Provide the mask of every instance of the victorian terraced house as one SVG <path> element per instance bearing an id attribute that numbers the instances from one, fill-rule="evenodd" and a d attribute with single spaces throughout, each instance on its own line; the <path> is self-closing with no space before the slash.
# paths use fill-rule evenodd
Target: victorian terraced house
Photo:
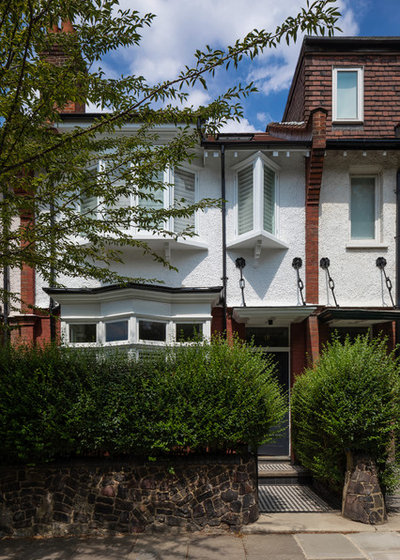
<path id="1" fill-rule="evenodd" d="M 317 38 L 309 37 L 304 40 L 282 121 L 268 124 L 265 134 L 222 134 L 199 142 L 193 162 L 164 172 L 164 180 L 174 186 L 164 191 L 157 204 L 167 207 L 183 197 L 190 203 L 205 197 L 225 199 L 226 204 L 168 224 L 177 234 L 191 224 L 198 235 L 189 239 L 167 239 L 132 228 L 132 235 L 145 240 L 169 259 L 179 272 L 164 270 L 138 249 L 127 248 L 118 271 L 127 276 L 158 277 L 164 284 L 119 286 L 84 282 L 79 278 L 65 279 L 66 289 L 50 289 L 35 278 L 35 271 L 26 266 L 14 280 L 23 300 L 48 310 L 50 296 L 60 305 L 61 331 L 65 344 L 79 346 L 101 345 L 126 347 L 139 356 L 157 346 L 191 337 L 195 331 L 208 338 L 213 332 L 232 331 L 273 353 L 278 365 L 280 382 L 287 390 L 309 361 L 315 360 L 323 344 L 335 329 L 340 335 L 384 332 L 392 345 L 396 338 L 397 305 L 400 294 L 397 271 L 400 261 L 398 241 L 400 162 L 400 38 Z M 40 342 L 49 337 L 48 318 L 31 313 L 13 315 L 14 336 Z M 96 117 L 73 105 L 63 116 L 61 128 L 83 126 Z M 288 420 L 286 432 L 277 443 L 261 447 L 261 454 L 285 456 L 290 455 L 290 428 Z M 160 137 L 168 139 L 174 130 L 166 126 L 160 130 Z M 82 209 L 97 205 L 102 201 L 83 199 Z"/>

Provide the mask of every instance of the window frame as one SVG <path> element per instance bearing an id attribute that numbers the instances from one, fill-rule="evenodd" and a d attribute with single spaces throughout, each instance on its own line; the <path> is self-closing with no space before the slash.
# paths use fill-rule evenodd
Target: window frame
<path id="1" fill-rule="evenodd" d="M 349 205 L 348 203 L 349 213 L 348 219 L 349 225 L 348 236 L 349 242 L 348 246 L 353 246 L 355 247 L 360 246 L 364 247 L 370 245 L 372 246 L 381 242 L 381 179 L 380 174 L 376 173 L 350 173 L 349 178 Z M 357 179 L 360 178 L 367 178 L 374 179 L 374 185 L 375 195 L 374 199 L 375 203 L 374 230 L 374 238 L 352 238 L 352 223 L 351 219 L 352 211 L 352 183 L 353 179 Z"/>
<path id="2" fill-rule="evenodd" d="M 130 341 L 130 317 L 126 317 L 116 318 L 115 317 L 109 319 L 107 318 L 102 321 L 103 325 L 103 345 L 113 345 L 128 344 Z M 107 324 L 119 323 L 122 322 L 127 322 L 127 339 L 108 341 L 106 340 L 106 336 Z"/>
<path id="3" fill-rule="evenodd" d="M 233 167 L 235 173 L 234 220 L 234 234 L 235 238 L 240 239 L 254 235 L 262 232 L 269 236 L 278 237 L 279 233 L 279 178 L 280 166 L 271 160 L 261 152 L 260 150 Z M 239 183 L 238 176 L 239 172 L 250 165 L 253 167 L 253 225 L 252 229 L 246 232 L 239 234 L 239 208 L 238 204 L 239 198 Z M 265 230 L 264 225 L 264 164 L 275 174 L 274 197 L 274 227 L 272 232 Z"/>
<path id="4" fill-rule="evenodd" d="M 76 347 L 80 347 L 82 346 L 86 347 L 95 346 L 99 344 L 100 335 L 99 328 L 99 321 L 91 319 L 85 320 L 87 319 L 79 320 L 75 320 L 67 322 L 66 336 L 68 343 L 68 345 Z M 79 325 L 95 325 L 96 331 L 96 340 L 93 342 L 75 342 L 71 341 L 71 326 L 76 326 Z"/>
<path id="5" fill-rule="evenodd" d="M 340 66 L 332 68 L 332 123 L 363 123 L 364 119 L 364 66 L 352 66 L 346 67 Z M 338 72 L 357 72 L 357 113 L 356 117 L 346 118 L 338 118 L 338 97 L 337 92 Z"/>
<path id="6" fill-rule="evenodd" d="M 163 183 L 169 185 L 163 191 L 162 195 L 163 199 L 163 209 L 168 209 L 173 208 L 175 190 L 174 183 L 175 175 L 174 177 L 175 168 L 171 167 L 167 167 L 163 172 Z M 199 175 L 198 170 L 188 165 L 178 165 L 176 167 L 194 176 L 194 203 L 197 203 L 199 199 Z M 136 224 L 132 224 L 128 231 L 132 233 L 135 237 L 157 237 L 157 233 L 151 230 L 139 229 Z M 96 219 L 101 219 L 101 216 L 105 214 L 107 210 L 101 197 L 97 196 L 95 207 L 93 214 Z M 93 167 L 98 174 L 105 170 L 105 162 L 101 157 Z M 140 196 L 131 192 L 129 202 L 130 206 L 139 206 L 139 202 Z M 199 212 L 195 210 L 194 217 L 194 233 L 199 236 Z M 164 228 L 175 233 L 174 228 L 174 218 L 168 218 L 164 224 Z M 79 204 L 79 210 L 82 214 L 82 204 L 80 199 Z M 132 163 L 129 164 L 134 175 L 134 169 Z"/>

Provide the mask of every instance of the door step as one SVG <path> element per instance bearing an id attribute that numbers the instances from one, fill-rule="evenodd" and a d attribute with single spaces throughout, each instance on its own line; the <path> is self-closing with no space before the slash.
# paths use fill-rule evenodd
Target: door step
<path id="1" fill-rule="evenodd" d="M 278 484 L 282 485 L 301 484 L 309 484 L 312 479 L 311 473 L 306 469 L 299 465 L 292 465 L 289 460 L 279 461 L 281 460 L 267 460 L 258 458 L 258 474 L 259 484 Z"/>

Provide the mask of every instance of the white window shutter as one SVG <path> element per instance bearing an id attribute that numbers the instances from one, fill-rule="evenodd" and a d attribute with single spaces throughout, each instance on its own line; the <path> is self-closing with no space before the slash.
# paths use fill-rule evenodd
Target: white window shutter
<path id="1" fill-rule="evenodd" d="M 272 234 L 274 233 L 275 227 L 275 173 L 264 164 L 263 204 L 263 226 L 264 230 Z"/>
<path id="2" fill-rule="evenodd" d="M 238 172 L 238 235 L 251 231 L 253 227 L 253 165 L 251 165 Z"/>
<path id="3" fill-rule="evenodd" d="M 179 168 L 175 168 L 174 173 L 174 202 L 176 206 L 191 205 L 195 203 L 195 174 Z M 174 230 L 176 233 L 180 233 L 190 226 L 195 227 L 195 215 L 194 213 L 187 217 L 174 217 Z"/>

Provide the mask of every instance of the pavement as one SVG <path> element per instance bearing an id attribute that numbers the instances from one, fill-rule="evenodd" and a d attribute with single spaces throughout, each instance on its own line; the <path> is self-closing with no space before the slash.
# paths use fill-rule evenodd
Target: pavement
<path id="1" fill-rule="evenodd" d="M 244 528 L 241 534 L 230 533 L 210 534 L 204 532 L 194 533 L 165 532 L 161 533 L 148 533 L 132 536 L 98 537 L 82 538 L 65 537 L 44 539 L 0 539 L 0 560 L 217 560 L 221 559 L 238 560 L 356 560 L 364 559 L 375 560 L 400 560 L 400 514 L 390 515 L 388 523 L 380 526 L 369 526 L 342 519 L 339 512 L 318 514 L 263 514 L 257 522 Z"/>
<path id="2" fill-rule="evenodd" d="M 400 536 L 398 532 L 378 532 L 342 534 L 338 533 L 257 534 L 243 535 L 226 534 L 218 535 L 196 534 L 169 535 L 161 534 L 146 534 L 135 536 L 78 539 L 69 538 L 4 540 L 0 542 L 0 560 L 217 560 L 226 558 L 230 560 L 358 560 L 362 559 L 379 560 L 400 560 Z"/>

